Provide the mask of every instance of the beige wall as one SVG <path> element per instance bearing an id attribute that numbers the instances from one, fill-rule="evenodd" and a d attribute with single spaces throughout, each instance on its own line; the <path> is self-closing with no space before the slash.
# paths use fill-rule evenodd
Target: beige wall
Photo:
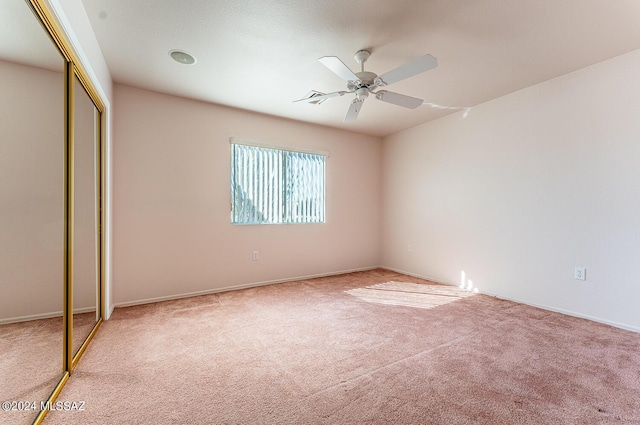
<path id="1" fill-rule="evenodd" d="M 75 78 L 74 91 L 74 231 L 74 242 L 73 304 L 74 312 L 94 311 L 97 304 L 98 263 L 98 198 L 99 194 L 97 185 L 99 179 L 96 159 L 97 155 L 96 126 L 96 109 L 92 101 L 78 80 Z"/>
<path id="2" fill-rule="evenodd" d="M 116 84 L 114 91 L 114 211 L 114 262 L 113 267 L 115 304 L 120 304 L 297 277 L 372 267 L 380 263 L 380 189 L 381 139 L 155 93 Z M 230 136 L 328 151 L 326 224 L 300 225 L 234 226 L 230 224 Z M 253 250 L 260 251 L 260 261 L 252 261 Z"/>
<path id="3" fill-rule="evenodd" d="M 383 265 L 447 283 L 460 284 L 462 270 L 480 291 L 640 330 L 640 120 L 638 116 L 640 109 L 640 50 L 543 83 L 475 107 L 467 118 L 457 114 L 385 138 L 383 150 Z M 574 280 L 574 266 L 587 267 L 587 281 Z"/>
<path id="4" fill-rule="evenodd" d="M 112 170 L 111 166 L 112 158 L 112 109 L 111 104 L 113 93 L 113 85 L 110 73 L 81 0 L 43 0 L 51 9 L 70 41 L 81 63 L 98 93 L 105 107 L 102 117 L 102 153 L 104 162 L 105 184 L 105 191 L 103 195 L 105 206 L 104 214 L 106 218 L 103 229 L 104 249 L 104 278 L 103 282 L 105 295 L 104 300 L 106 317 L 107 319 L 113 308 L 112 301 L 112 288 L 111 284 L 112 276 L 112 245 L 111 241 L 112 231 L 112 206 Z"/>
<path id="5" fill-rule="evenodd" d="M 61 314 L 63 308 L 64 188 L 63 182 L 64 140 L 64 81 L 63 74 L 0 61 L 0 115 L 1 119 L 0 131 L 0 321 Z"/>
<path id="6" fill-rule="evenodd" d="M 64 215 L 64 74 L 21 65 L 0 61 L 0 115 L 3 121 L 0 130 L 0 270 L 0 321 L 10 321 L 61 315 L 63 307 Z M 96 305 L 96 242 L 95 175 L 94 124 L 93 105 L 85 94 L 77 90 L 75 122 L 75 208 L 74 311 L 86 310 Z"/>

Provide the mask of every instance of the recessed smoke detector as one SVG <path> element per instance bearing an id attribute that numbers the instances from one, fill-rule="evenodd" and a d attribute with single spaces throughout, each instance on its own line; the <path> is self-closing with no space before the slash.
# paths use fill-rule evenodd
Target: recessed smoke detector
<path id="1" fill-rule="evenodd" d="M 181 50 L 171 50 L 169 53 L 172 59 L 181 64 L 187 65 L 191 65 L 196 63 L 196 58 L 191 55 Z"/>

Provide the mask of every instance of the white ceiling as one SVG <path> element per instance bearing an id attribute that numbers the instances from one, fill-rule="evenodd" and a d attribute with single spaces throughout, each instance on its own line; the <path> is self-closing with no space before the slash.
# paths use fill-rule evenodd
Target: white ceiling
<path id="1" fill-rule="evenodd" d="M 371 97 L 366 101 L 356 123 L 342 123 L 353 95 L 333 98 L 319 105 L 293 103 L 312 89 L 324 92 L 345 90 L 345 83 L 316 60 L 323 56 L 338 56 L 354 71 L 360 70 L 352 55 L 359 49 L 369 49 L 372 53 L 365 70 L 381 74 L 428 52 L 438 59 L 439 66 L 435 69 L 390 86 L 389 90 L 421 98 L 444 106 L 471 106 L 630 51 L 640 49 L 640 0 L 324 0 L 318 1 L 266 0 L 82 0 L 114 80 L 118 83 L 293 119 L 333 126 L 367 134 L 384 136 L 448 114 L 451 110 L 438 110 L 425 105 L 413 110 L 381 102 Z M 172 49 L 186 50 L 197 58 L 197 64 L 189 66 L 176 63 L 167 54 Z"/>
<path id="2" fill-rule="evenodd" d="M 49 37 L 24 0 L 0 0 L 0 60 L 54 71 L 63 72 L 65 60 L 53 42 Z"/>

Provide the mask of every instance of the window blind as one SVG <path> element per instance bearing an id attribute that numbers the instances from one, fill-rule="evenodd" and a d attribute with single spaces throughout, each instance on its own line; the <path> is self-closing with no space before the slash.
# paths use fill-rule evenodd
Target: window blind
<path id="1" fill-rule="evenodd" d="M 231 186 L 232 224 L 321 223 L 325 221 L 325 155 L 231 143 Z"/>

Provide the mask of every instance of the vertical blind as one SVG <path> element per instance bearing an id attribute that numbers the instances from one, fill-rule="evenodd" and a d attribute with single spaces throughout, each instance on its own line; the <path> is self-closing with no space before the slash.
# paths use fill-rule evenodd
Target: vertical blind
<path id="1" fill-rule="evenodd" d="M 232 224 L 321 223 L 325 221 L 325 156 L 316 154 L 238 144 L 231 143 L 231 184 Z"/>

